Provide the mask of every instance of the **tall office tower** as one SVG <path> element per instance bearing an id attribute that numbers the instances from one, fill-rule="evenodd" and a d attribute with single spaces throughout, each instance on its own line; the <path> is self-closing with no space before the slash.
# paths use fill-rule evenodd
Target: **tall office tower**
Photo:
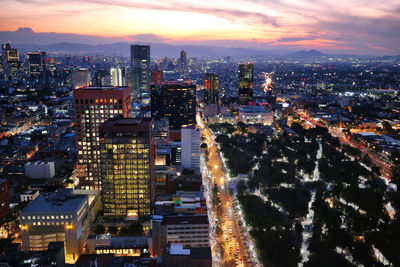
<path id="1" fill-rule="evenodd" d="M 94 74 L 94 78 L 92 81 L 93 86 L 101 87 L 102 86 L 111 86 L 111 83 L 110 71 L 106 69 L 97 69 Z M 108 79 L 109 81 L 110 79 L 110 83 L 108 84 L 106 84 Z"/>
<path id="2" fill-rule="evenodd" d="M 77 137 L 78 161 L 77 169 L 81 188 L 86 189 L 101 189 L 100 174 L 100 146 L 98 126 L 110 118 L 126 118 L 131 117 L 131 100 L 130 89 L 127 87 L 87 87 L 73 90 L 74 98 L 74 109 L 76 133 Z"/>
<path id="3" fill-rule="evenodd" d="M 204 79 L 204 89 L 205 87 L 204 96 L 204 100 L 205 104 L 218 104 L 218 100 L 219 82 L 219 75 L 215 74 L 205 74 Z"/>
<path id="4" fill-rule="evenodd" d="M 180 67 L 182 71 L 186 71 L 187 69 L 187 59 L 186 52 L 185 50 L 181 50 L 180 55 Z"/>
<path id="5" fill-rule="evenodd" d="M 45 58 L 43 61 L 45 74 L 46 78 L 49 77 L 55 77 L 57 74 L 57 70 L 56 63 L 54 58 Z"/>
<path id="6" fill-rule="evenodd" d="M 181 165 L 187 168 L 193 168 L 200 169 L 200 154 L 201 156 L 200 147 L 200 128 L 194 127 L 185 127 L 181 129 L 181 135 L 182 157 L 182 161 Z"/>
<path id="7" fill-rule="evenodd" d="M 89 86 L 90 82 L 90 70 L 89 70 L 85 68 L 82 68 L 72 71 L 71 75 L 71 79 L 72 89 L 76 89 Z"/>
<path id="8" fill-rule="evenodd" d="M 188 82 L 185 83 L 181 82 L 165 82 L 161 84 L 151 84 L 151 110 L 153 118 L 158 120 L 166 116 L 169 120 L 169 126 L 173 129 L 179 129 L 183 126 L 196 126 L 196 86 Z"/>
<path id="9" fill-rule="evenodd" d="M 46 52 L 42 51 L 32 51 L 34 52 L 30 52 L 26 53 L 26 59 L 28 60 L 29 68 L 29 75 L 34 79 L 40 79 L 43 77 L 44 71 L 44 60 L 46 56 Z"/>
<path id="10" fill-rule="evenodd" d="M 140 45 L 131 45 L 131 61 L 132 83 L 132 97 L 136 98 L 145 95 L 149 94 L 150 70 L 150 46 Z"/>
<path id="11" fill-rule="evenodd" d="M 149 118 L 143 118 L 139 119 L 131 118 L 126 119 L 111 119 L 100 125 L 100 135 L 101 177 L 104 212 L 104 216 L 130 217 L 147 216 L 151 215 L 152 204 L 154 203 L 154 154 L 153 119 Z"/>
<path id="12" fill-rule="evenodd" d="M 156 70 L 152 70 L 151 75 L 151 82 L 156 84 L 164 82 L 163 81 L 163 72 L 162 70 L 158 70 L 154 69 Z"/>
<path id="13" fill-rule="evenodd" d="M 127 72 L 125 67 L 118 67 L 116 68 L 112 68 L 110 69 L 111 83 L 112 86 L 127 86 L 126 73 Z"/>
<path id="14" fill-rule="evenodd" d="M 253 63 L 249 63 L 247 64 L 240 64 L 239 67 L 239 104 L 244 105 L 251 101 L 253 96 L 253 83 L 254 69 L 254 65 Z"/>
<path id="15" fill-rule="evenodd" d="M 17 49 L 12 49 L 9 43 L 2 45 L 2 57 L 3 67 L 6 74 L 8 78 L 13 77 L 14 77 L 19 69 L 20 66 L 19 53 Z"/>

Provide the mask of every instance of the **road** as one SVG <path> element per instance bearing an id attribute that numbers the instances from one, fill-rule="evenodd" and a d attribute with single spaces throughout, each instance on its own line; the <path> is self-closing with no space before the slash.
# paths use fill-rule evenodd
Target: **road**
<path id="1" fill-rule="evenodd" d="M 248 262 L 249 256 L 248 250 L 244 241 L 244 236 L 240 230 L 239 222 L 227 184 L 225 172 L 224 172 L 218 148 L 212 138 L 212 135 L 210 131 L 198 117 L 198 124 L 202 130 L 202 134 L 208 146 L 208 155 L 207 166 L 208 170 L 211 175 L 211 181 L 213 185 L 217 185 L 219 195 L 221 202 L 221 213 L 217 212 L 218 207 L 213 207 L 213 211 L 217 218 L 219 226 L 222 230 L 222 235 L 216 236 L 218 244 L 221 244 L 224 249 L 224 254 L 220 258 L 226 261 L 220 265 L 223 266 L 252 266 L 252 264 Z"/>

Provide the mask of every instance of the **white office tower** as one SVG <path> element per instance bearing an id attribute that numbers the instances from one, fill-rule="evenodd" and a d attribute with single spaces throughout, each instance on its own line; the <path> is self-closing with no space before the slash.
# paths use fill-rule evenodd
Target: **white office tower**
<path id="1" fill-rule="evenodd" d="M 200 151 L 200 134 L 201 132 L 199 128 L 191 126 L 187 127 L 181 128 L 181 137 L 182 155 L 182 159 L 181 164 L 186 168 L 193 168 L 200 169 L 200 156 L 201 152 Z"/>
<path id="2" fill-rule="evenodd" d="M 116 68 L 110 68 L 111 85 L 114 86 L 125 86 L 127 85 L 126 72 L 126 68 L 124 67 L 118 67 Z"/>

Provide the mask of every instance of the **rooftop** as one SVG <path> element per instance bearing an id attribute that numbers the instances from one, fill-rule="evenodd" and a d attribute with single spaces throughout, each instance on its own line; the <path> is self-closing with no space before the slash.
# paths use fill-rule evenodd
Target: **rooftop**
<path id="1" fill-rule="evenodd" d="M 26 206 L 21 212 L 21 214 L 28 213 L 53 213 L 74 212 L 80 207 L 81 207 L 84 202 L 88 200 L 88 196 L 86 195 L 73 194 L 70 190 L 59 190 L 55 192 L 46 193 L 40 193 L 39 196 Z"/>

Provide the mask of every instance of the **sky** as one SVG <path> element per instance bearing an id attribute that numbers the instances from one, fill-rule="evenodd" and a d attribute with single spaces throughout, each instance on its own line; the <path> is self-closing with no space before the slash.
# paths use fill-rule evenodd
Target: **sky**
<path id="1" fill-rule="evenodd" d="M 175 44 L 202 44 L 235 47 L 246 47 L 266 50 L 283 49 L 293 50 L 314 49 L 325 52 L 380 55 L 400 54 L 400 0 L 228 0 L 198 0 L 194 1 L 170 0 L 151 1 L 121 0 L 0 0 L 0 31 L 14 31 L 21 27 L 29 27 L 36 32 L 51 32 L 101 36 L 116 40 L 136 41 L 144 37 L 151 41 Z"/>

